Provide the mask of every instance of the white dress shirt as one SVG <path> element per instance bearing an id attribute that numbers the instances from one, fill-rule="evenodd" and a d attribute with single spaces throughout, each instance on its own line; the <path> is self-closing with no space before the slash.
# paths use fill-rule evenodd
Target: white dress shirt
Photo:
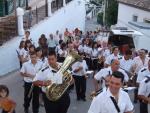
<path id="1" fill-rule="evenodd" d="M 137 81 L 135 82 L 140 83 L 145 77 L 146 76 L 150 75 L 150 69 L 149 71 L 148 67 L 144 67 L 141 69 L 140 70 L 138 73 L 137 77 Z"/>
<path id="2" fill-rule="evenodd" d="M 114 97 L 111 93 L 108 87 L 107 91 L 105 91 L 101 93 L 95 98 L 94 98 L 88 111 L 88 113 L 118 113 L 111 99 L 110 96 Z M 128 95 L 127 93 L 120 89 L 119 93 L 118 102 L 118 104 L 117 102 L 119 109 L 120 107 L 120 111 L 119 113 L 122 113 L 132 111 L 134 108 L 129 96 Z"/>
<path id="3" fill-rule="evenodd" d="M 79 61 L 75 63 L 72 65 L 72 69 L 73 75 L 80 76 L 82 76 L 86 74 L 86 69 L 87 71 L 88 67 L 85 60 L 82 60 L 82 62 L 79 62 Z M 81 71 L 75 72 L 73 71 L 79 68 L 79 66 L 83 67 L 83 69 L 79 70 Z"/>
<path id="4" fill-rule="evenodd" d="M 20 72 L 29 74 L 33 75 L 33 78 L 36 74 L 37 73 L 42 69 L 42 67 L 43 63 L 38 61 L 37 62 L 34 66 L 31 62 L 31 60 L 30 60 L 26 62 L 25 62 L 22 67 L 20 71 Z M 24 77 L 24 81 L 30 83 L 32 82 L 32 78 L 28 77 Z"/>
<path id="5" fill-rule="evenodd" d="M 120 67 L 125 70 L 129 72 L 131 71 L 131 67 L 133 66 L 133 60 L 132 59 L 126 60 L 125 60 L 124 56 L 120 61 Z"/>
<path id="6" fill-rule="evenodd" d="M 148 97 L 150 94 L 150 81 L 146 83 L 145 81 L 147 80 L 146 76 L 140 83 L 138 93 L 138 95 L 145 95 L 143 96 Z M 147 76 L 150 77 L 150 75 Z"/>
<path id="7" fill-rule="evenodd" d="M 92 49 L 92 56 L 91 54 L 92 58 L 98 58 L 98 55 L 99 53 L 97 48 L 93 48 L 95 49 Z"/>
<path id="8" fill-rule="evenodd" d="M 58 49 L 60 50 L 58 51 L 59 57 L 65 57 L 67 56 L 67 50 Z M 64 53 L 64 55 L 62 56 L 61 55 Z"/>
<path id="9" fill-rule="evenodd" d="M 46 67 L 42 69 L 42 70 L 37 73 L 33 80 L 34 81 L 40 80 L 41 81 L 45 81 L 49 80 L 53 83 L 58 83 L 59 84 L 61 80 L 62 82 L 62 74 L 58 73 L 57 72 L 56 70 L 49 66 Z M 43 85 L 42 90 L 44 93 L 46 90 L 46 89 Z M 54 69 L 55 73 L 53 71 Z"/>
<path id="10" fill-rule="evenodd" d="M 149 57 L 146 57 L 144 63 L 142 61 L 140 57 L 138 56 L 134 58 L 133 61 L 134 61 L 134 65 L 136 68 L 135 69 L 135 73 L 138 73 L 141 68 L 149 66 L 148 65 Z"/>
<path id="11" fill-rule="evenodd" d="M 81 54 L 82 53 L 84 52 L 84 46 L 86 45 L 81 45 L 83 44 L 79 45 L 78 50 Z"/>
<path id="12" fill-rule="evenodd" d="M 30 59 L 29 52 L 27 51 L 23 48 L 19 51 L 19 55 L 22 56 L 24 57 L 22 58 L 28 58 L 28 61 Z"/>
<path id="13" fill-rule="evenodd" d="M 112 70 L 110 66 L 107 68 L 102 69 L 93 77 L 97 80 L 102 80 L 102 78 L 106 78 L 105 77 L 112 74 Z M 124 76 L 124 80 L 126 83 L 129 79 L 129 78 L 126 72 L 123 70 L 119 68 L 118 70 L 120 73 L 121 71 Z"/>
<path id="14" fill-rule="evenodd" d="M 106 58 L 105 64 L 106 64 L 110 65 L 113 59 L 121 60 L 123 58 L 119 55 L 115 56 L 116 55 L 112 54 L 107 57 Z"/>

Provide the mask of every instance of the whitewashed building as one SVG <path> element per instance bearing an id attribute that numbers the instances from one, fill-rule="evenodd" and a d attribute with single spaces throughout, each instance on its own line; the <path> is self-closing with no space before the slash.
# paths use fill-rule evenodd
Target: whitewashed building
<path id="1" fill-rule="evenodd" d="M 144 35 L 140 36 L 133 36 L 133 39 L 136 49 L 144 48 L 149 50 L 150 51 L 150 20 L 150 0 L 118 0 L 119 4 L 118 13 L 118 19 L 117 26 L 122 27 L 126 27 L 130 29 L 136 30 L 142 33 Z"/>
<path id="2" fill-rule="evenodd" d="M 83 31 L 85 30 L 85 19 L 86 15 L 85 6 L 85 1 L 83 0 L 69 0 L 71 1 L 67 4 L 63 4 L 63 7 L 51 14 L 49 10 L 50 15 L 42 21 L 32 27 L 31 26 L 30 33 L 31 33 L 30 36 L 32 38 L 33 42 L 38 42 L 38 40 L 41 35 L 41 34 L 45 34 L 48 38 L 50 33 L 55 33 L 57 29 L 58 30 L 62 33 L 65 31 L 65 28 L 68 28 L 70 32 L 76 28 L 78 28 Z M 19 69 L 19 61 L 18 61 L 16 49 L 18 48 L 19 44 L 22 39 L 23 36 L 18 36 L 8 41 L 0 47 L 0 76 L 4 75 L 15 70 Z M 50 3 L 54 0 L 48 0 Z M 64 1 L 66 0 L 62 0 Z M 52 9 L 48 9 L 50 10 Z"/>

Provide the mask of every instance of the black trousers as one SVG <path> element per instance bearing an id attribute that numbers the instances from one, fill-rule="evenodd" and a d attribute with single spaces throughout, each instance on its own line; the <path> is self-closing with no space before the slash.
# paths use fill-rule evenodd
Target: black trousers
<path id="1" fill-rule="evenodd" d="M 46 113 L 67 113 L 68 109 L 70 105 L 70 98 L 68 93 L 66 93 L 58 100 L 54 102 L 49 100 L 46 95 L 47 94 L 43 93 L 44 106 L 45 106 Z"/>
<path id="2" fill-rule="evenodd" d="M 0 113 L 9 113 L 6 111 L 2 110 L 2 112 Z M 15 113 L 15 110 L 12 112 Z"/>
<path id="3" fill-rule="evenodd" d="M 34 86 L 32 93 L 29 98 L 29 92 L 31 88 L 32 84 L 33 83 L 29 83 L 25 82 L 24 85 L 24 109 L 28 109 L 30 105 L 31 99 L 32 101 L 32 109 L 33 113 L 38 113 L 39 109 L 39 96 L 40 88 L 36 86 Z"/>
<path id="4" fill-rule="evenodd" d="M 148 113 L 148 105 L 147 104 L 140 101 L 140 113 Z"/>
<path id="5" fill-rule="evenodd" d="M 87 64 L 89 69 L 91 70 L 92 68 L 92 62 L 91 58 L 85 58 L 86 64 Z"/>
<path id="6" fill-rule="evenodd" d="M 83 99 L 87 96 L 85 96 L 86 90 L 86 78 L 83 76 L 79 76 L 73 75 L 75 81 L 76 91 L 77 99 Z"/>

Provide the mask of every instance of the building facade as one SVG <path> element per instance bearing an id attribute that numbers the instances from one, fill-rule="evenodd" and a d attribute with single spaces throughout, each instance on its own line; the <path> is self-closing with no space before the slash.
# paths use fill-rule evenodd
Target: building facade
<path id="1" fill-rule="evenodd" d="M 149 41 L 150 43 L 150 33 L 149 35 L 150 29 L 150 1 L 148 0 L 119 0 L 118 17 L 118 19 L 117 26 L 124 27 L 126 27 L 130 29 L 136 30 L 142 33 L 144 35 L 140 36 L 133 36 L 134 41 L 136 49 L 144 48 L 150 50 L 149 47 L 150 49 Z"/>

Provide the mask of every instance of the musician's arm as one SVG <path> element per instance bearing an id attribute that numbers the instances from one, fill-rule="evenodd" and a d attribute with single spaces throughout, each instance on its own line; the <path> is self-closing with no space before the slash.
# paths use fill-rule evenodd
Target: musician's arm
<path id="1" fill-rule="evenodd" d="M 39 71 L 36 75 L 33 80 L 33 85 L 36 86 L 47 86 L 51 84 L 51 80 L 47 79 L 47 77 L 45 73 L 41 71 Z"/>
<path id="2" fill-rule="evenodd" d="M 27 77 L 34 78 L 34 75 L 27 73 L 20 72 L 20 73 L 23 77 Z"/>
<path id="3" fill-rule="evenodd" d="M 150 101 L 148 97 L 146 97 L 143 95 L 138 95 L 138 99 L 142 100 L 147 103 Z"/>
<path id="4" fill-rule="evenodd" d="M 49 80 L 45 81 L 37 80 L 38 81 L 34 81 L 33 84 L 35 86 L 47 86 L 51 84 L 51 81 Z"/>

